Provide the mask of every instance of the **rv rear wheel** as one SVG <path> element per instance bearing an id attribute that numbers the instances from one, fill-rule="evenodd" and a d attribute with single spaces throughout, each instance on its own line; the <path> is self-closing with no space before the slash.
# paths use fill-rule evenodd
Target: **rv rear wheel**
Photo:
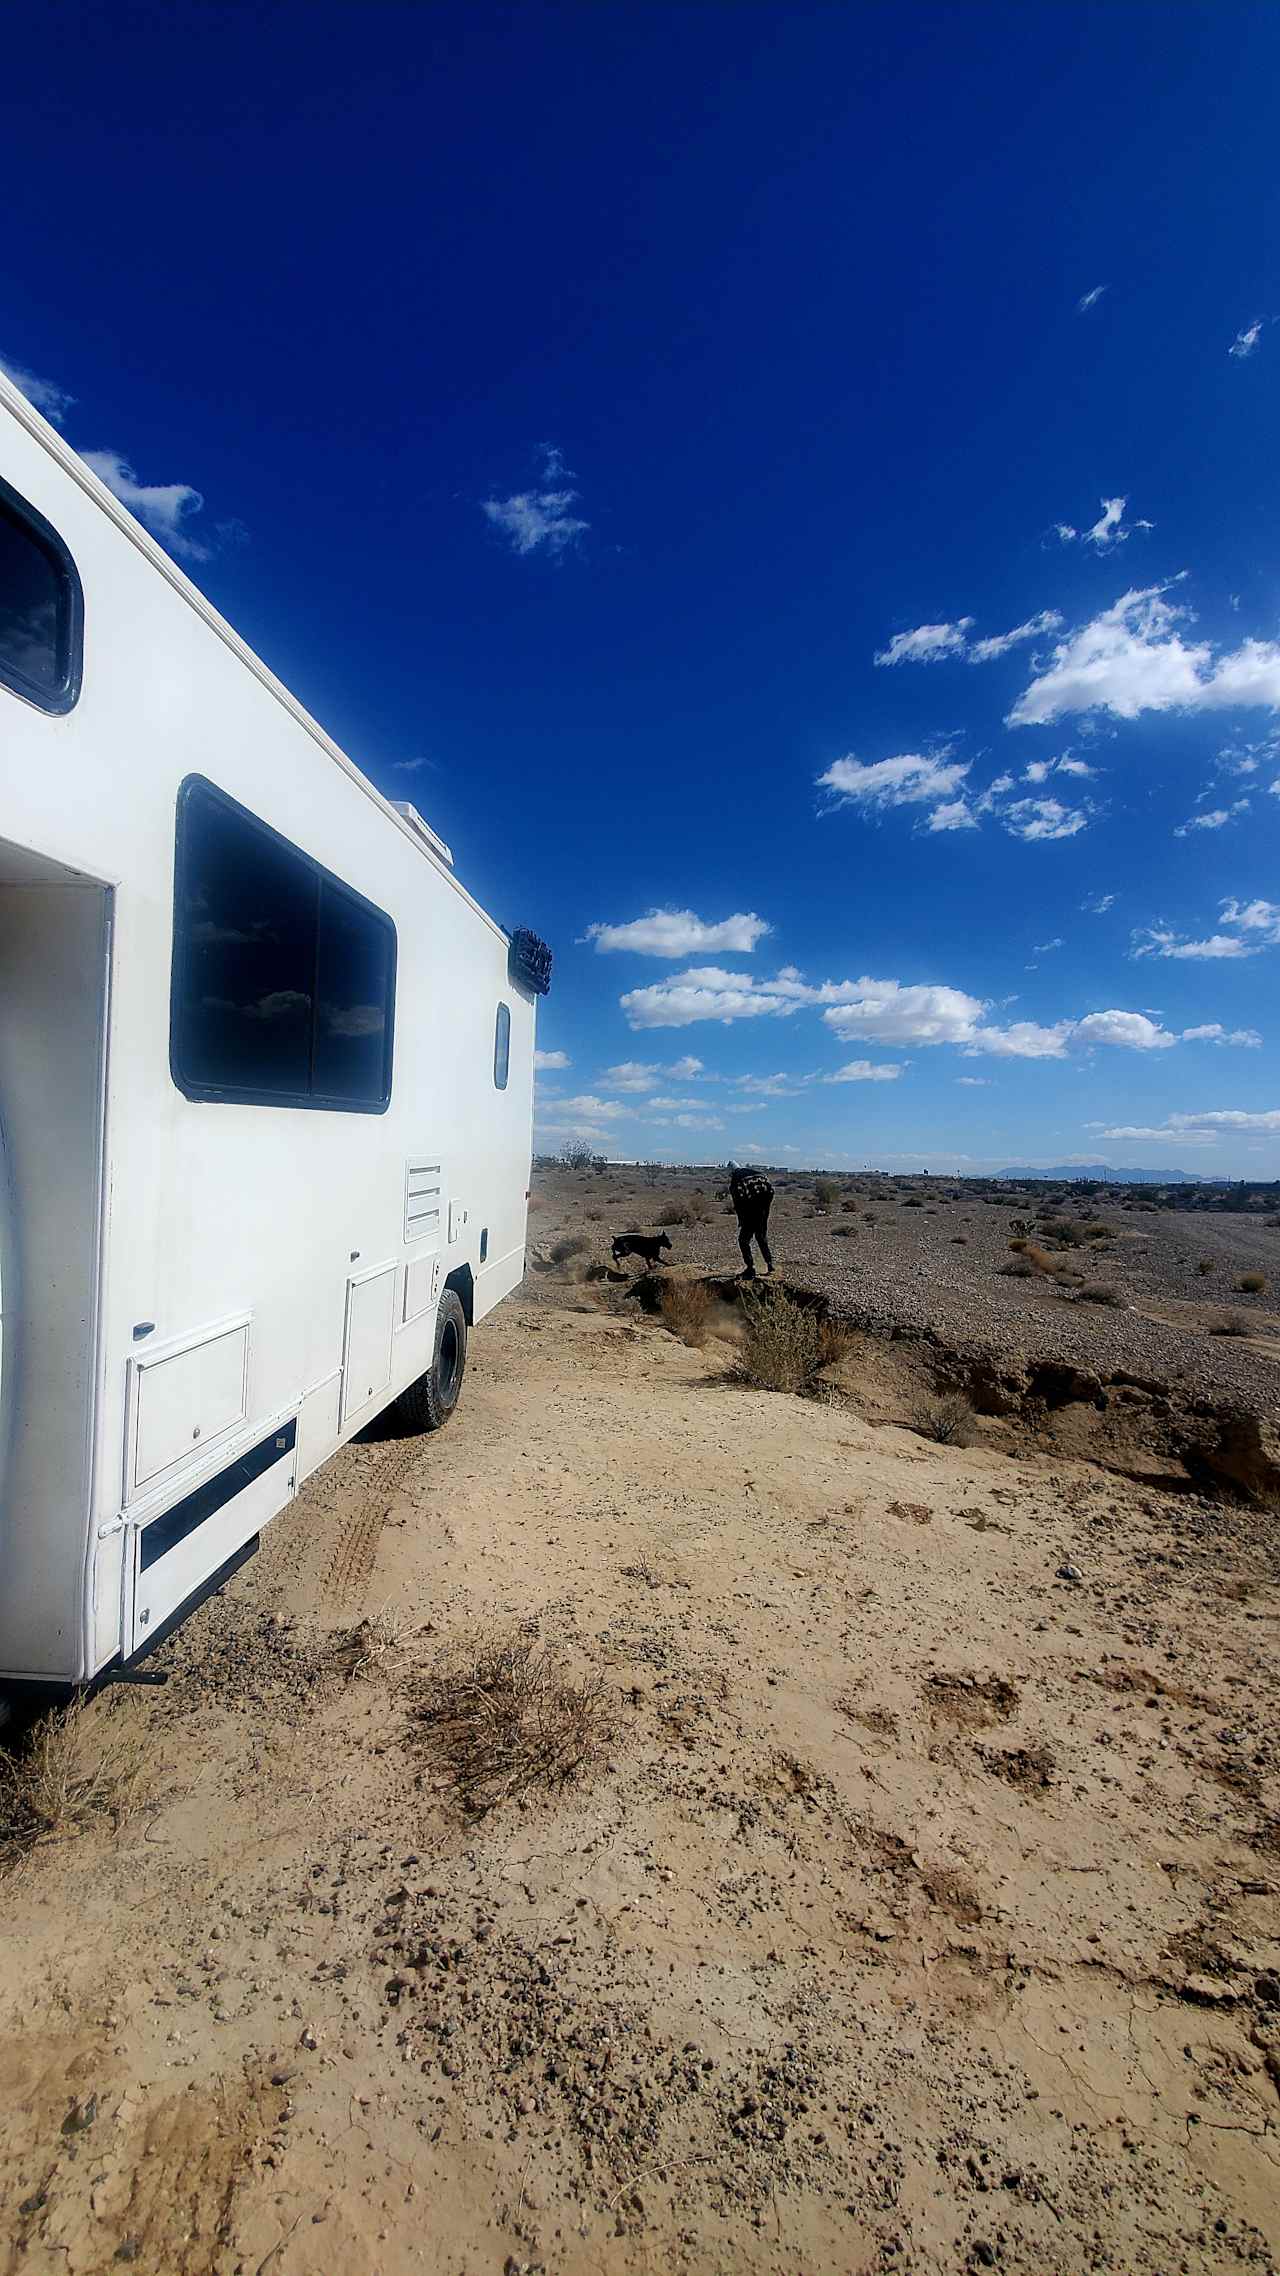
<path id="1" fill-rule="evenodd" d="M 429 1369 L 403 1392 L 399 1404 L 402 1415 L 412 1428 L 430 1431 L 443 1427 L 455 1409 L 460 1393 L 466 1362 L 467 1325 L 461 1301 L 454 1290 L 446 1289 L 440 1299 L 437 1316 L 433 1361 Z"/>

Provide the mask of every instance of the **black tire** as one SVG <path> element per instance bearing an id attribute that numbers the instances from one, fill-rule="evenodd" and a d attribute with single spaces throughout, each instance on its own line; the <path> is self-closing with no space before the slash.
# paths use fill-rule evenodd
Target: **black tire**
<path id="1" fill-rule="evenodd" d="M 431 1431 L 444 1427 L 458 1403 L 466 1364 L 467 1326 L 461 1301 L 454 1290 L 446 1288 L 439 1301 L 433 1358 L 430 1368 L 403 1392 L 397 1403 L 399 1413 L 412 1430 Z"/>

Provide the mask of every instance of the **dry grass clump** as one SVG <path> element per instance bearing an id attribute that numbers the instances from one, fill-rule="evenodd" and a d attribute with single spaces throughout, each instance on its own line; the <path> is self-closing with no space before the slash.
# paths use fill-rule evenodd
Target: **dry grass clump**
<path id="1" fill-rule="evenodd" d="M 1208 1276 L 1215 1268 L 1215 1261 L 1213 1257 L 1205 1256 L 1198 1259 L 1197 1271 L 1200 1276 Z"/>
<path id="2" fill-rule="evenodd" d="M 961 1447 L 968 1444 L 972 1435 L 973 1413 L 968 1401 L 958 1392 L 924 1400 L 916 1411 L 912 1427 L 921 1435 L 940 1445 Z"/>
<path id="3" fill-rule="evenodd" d="M 661 1228 L 686 1226 L 692 1222 L 689 1208 L 683 1204 L 670 1204 L 658 1212 L 654 1222 Z"/>
<path id="4" fill-rule="evenodd" d="M 845 1213 L 856 1213 L 859 1206 L 859 1197 L 855 1194 L 848 1194 L 841 1201 L 841 1210 Z"/>
<path id="5" fill-rule="evenodd" d="M 416 1705 L 428 1748 L 469 1816 L 479 1816 L 536 1789 L 558 1789 L 599 1764 L 613 1736 L 614 1705 L 599 1674 L 576 1682 L 567 1679 L 538 1639 L 517 1632 L 455 1649 L 426 1679 Z"/>
<path id="6" fill-rule="evenodd" d="M 1263 1294 L 1268 1286 L 1265 1274 L 1256 1271 L 1240 1274 L 1235 1283 L 1237 1292 L 1251 1294 Z"/>
<path id="7" fill-rule="evenodd" d="M 40 1718 L 14 1752 L 0 1747 L 0 1865 L 10 1866 L 39 1846 L 79 1833 L 100 1818 L 117 1827 L 139 1806 L 146 1755 L 144 1731 L 130 1726 L 119 1712 L 78 1699 Z"/>
<path id="8" fill-rule="evenodd" d="M 695 1189 L 686 1202 L 687 1222 L 695 1224 L 709 1222 L 715 1213 L 714 1203 L 709 1195 L 702 1189 Z"/>
<path id="9" fill-rule="evenodd" d="M 815 1182 L 812 1190 L 815 1206 L 820 1213 L 829 1212 L 839 1198 L 840 1190 L 837 1180 L 829 1177 L 819 1177 Z"/>
<path id="10" fill-rule="evenodd" d="M 661 1292 L 661 1311 L 664 1324 L 670 1332 L 691 1348 L 700 1348 L 707 1338 L 712 1301 L 711 1292 L 703 1281 L 674 1279 L 663 1281 Z"/>
<path id="11" fill-rule="evenodd" d="M 590 1240 L 584 1235 L 569 1235 L 561 1238 L 552 1245 L 549 1252 L 552 1263 L 558 1267 L 590 1252 Z"/>
<path id="12" fill-rule="evenodd" d="M 1119 1307 L 1123 1305 L 1124 1300 L 1118 1288 L 1112 1284 L 1090 1283 L 1081 1287 L 1078 1293 L 1078 1300 L 1102 1306 Z"/>
<path id="13" fill-rule="evenodd" d="M 1253 1333 L 1255 1323 L 1247 1313 L 1232 1311 L 1223 1315 L 1210 1331 L 1215 1335 L 1227 1337 L 1248 1337 Z"/>
<path id="14" fill-rule="evenodd" d="M 1023 1279 L 1035 1278 L 1035 1269 L 1025 1255 L 1018 1255 L 1013 1257 L 1005 1264 L 998 1269 L 1003 1276 Z"/>
<path id="15" fill-rule="evenodd" d="M 831 1237 L 838 1238 L 852 1238 L 856 1236 L 857 1230 L 856 1226 L 846 1223 L 838 1223 L 831 1227 Z"/>
<path id="16" fill-rule="evenodd" d="M 743 1380 L 758 1387 L 798 1394 L 813 1390 L 823 1372 L 842 1357 L 849 1346 L 849 1332 L 838 1324 L 822 1318 L 813 1308 L 800 1304 L 779 1286 L 744 1290 L 741 1298 L 745 1340 L 734 1371 Z"/>

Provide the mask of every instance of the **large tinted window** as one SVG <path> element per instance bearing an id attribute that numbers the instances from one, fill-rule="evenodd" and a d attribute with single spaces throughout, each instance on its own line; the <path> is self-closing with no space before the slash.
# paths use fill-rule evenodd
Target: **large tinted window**
<path id="1" fill-rule="evenodd" d="M 170 1060 L 176 1082 L 191 1097 L 378 1111 L 390 1097 L 396 937 L 390 920 L 212 785 L 194 777 L 183 788 L 179 807 Z"/>
<path id="2" fill-rule="evenodd" d="M 505 1090 L 508 1083 L 510 1048 L 511 1018 L 509 1007 L 504 1003 L 499 1003 L 496 1016 L 494 1060 L 494 1083 L 499 1090 Z"/>
<path id="3" fill-rule="evenodd" d="M 68 553 L 49 525 L 4 484 L 0 482 L 0 683 L 45 710 L 58 713 L 70 709 L 78 694 L 81 659 L 81 608 L 79 579 Z"/>

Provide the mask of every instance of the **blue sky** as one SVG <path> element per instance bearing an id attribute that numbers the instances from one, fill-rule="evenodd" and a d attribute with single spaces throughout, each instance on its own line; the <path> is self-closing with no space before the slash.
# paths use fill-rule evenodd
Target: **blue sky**
<path id="1" fill-rule="evenodd" d="M 542 1141 L 581 1130 L 616 1155 L 936 1166 L 1089 1159 L 1280 1175 L 1280 473 L 1275 446 L 1280 350 L 1275 112 L 1280 12 L 1263 7 L 348 6 L 151 9 L 10 12 L 0 162 L 7 217 L 0 356 L 378 784 L 420 805 L 487 906 L 553 941 L 557 979 L 542 1021 Z"/>

